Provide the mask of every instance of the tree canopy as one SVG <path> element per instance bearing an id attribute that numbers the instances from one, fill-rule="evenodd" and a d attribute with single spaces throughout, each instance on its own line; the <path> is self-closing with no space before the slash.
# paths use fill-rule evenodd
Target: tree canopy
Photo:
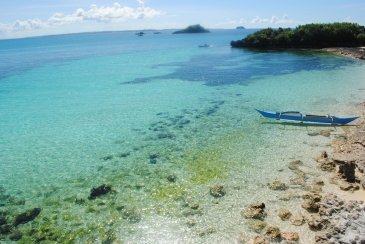
<path id="1" fill-rule="evenodd" d="M 319 24 L 312 24 L 300 25 L 294 29 L 288 28 L 281 28 L 275 29 L 269 28 L 260 30 L 252 34 L 241 40 L 231 42 L 232 47 L 270 48 L 314 48 L 337 47 L 353 47 L 365 45 L 365 27 L 354 23 L 345 23 Z"/>

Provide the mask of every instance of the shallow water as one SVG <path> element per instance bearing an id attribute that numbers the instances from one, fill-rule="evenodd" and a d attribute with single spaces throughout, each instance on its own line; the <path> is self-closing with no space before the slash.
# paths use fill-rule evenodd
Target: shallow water
<path id="1" fill-rule="evenodd" d="M 312 158 L 327 146 L 329 138 L 321 136 L 309 136 L 308 132 L 319 131 L 328 127 L 305 126 L 262 119 L 253 108 L 273 110 L 297 110 L 313 113 L 347 115 L 348 107 L 364 98 L 365 65 L 361 62 L 317 52 L 259 52 L 231 49 L 228 42 L 242 37 L 251 31 L 217 30 L 210 34 L 194 35 L 173 35 L 167 31 L 158 36 L 148 32 L 144 37 L 136 37 L 133 32 L 95 33 L 0 41 L 0 211 L 7 211 L 9 221 L 18 213 L 34 207 L 42 207 L 41 215 L 30 223 L 17 227 L 23 234 L 22 242 L 41 240 L 92 242 L 118 241 L 128 243 L 204 243 L 235 242 L 243 234 L 250 236 L 255 234 L 247 226 L 240 212 L 244 206 L 255 201 L 266 201 L 268 206 L 267 222 L 288 230 L 294 229 L 289 223 L 283 223 L 275 214 L 280 207 L 285 206 L 293 211 L 300 211 L 297 198 L 287 202 L 279 200 L 281 192 L 268 190 L 267 184 L 278 178 L 287 183 L 294 173 L 287 168 L 288 161 L 299 159 L 304 162 L 303 170 L 313 178 L 322 176 L 313 170 L 315 163 Z M 102 184 L 111 184 L 113 192 L 94 200 L 89 200 L 90 189 Z M 223 198 L 215 199 L 209 194 L 209 187 L 215 184 L 223 184 L 227 193 Z M 304 225 L 300 230 L 302 240 L 313 238 L 313 234 Z M 212 48 L 197 48 L 201 43 L 210 43 Z M 172 174 L 176 182 L 167 181 Z M 335 135 L 341 128 L 332 128 Z"/>

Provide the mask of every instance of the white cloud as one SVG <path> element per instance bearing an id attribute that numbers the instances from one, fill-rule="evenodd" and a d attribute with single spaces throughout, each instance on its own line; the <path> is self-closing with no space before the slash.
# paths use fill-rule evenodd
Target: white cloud
<path id="1" fill-rule="evenodd" d="M 284 16 L 280 18 L 276 16 L 272 16 L 271 18 L 262 18 L 258 16 L 257 16 L 250 21 L 251 24 L 259 24 L 257 25 L 268 24 L 276 25 L 283 24 L 288 24 L 293 23 L 293 20 L 289 19 L 288 15 L 282 15 Z"/>
<path id="2" fill-rule="evenodd" d="M 42 28 L 49 28 L 53 26 L 58 26 L 89 21 L 104 22 L 112 22 L 124 20 L 137 19 L 144 19 L 153 18 L 162 14 L 161 12 L 155 9 L 145 6 L 144 1 L 140 0 L 136 0 L 138 6 L 134 8 L 127 6 L 123 6 L 117 2 L 110 6 L 103 6 L 91 5 L 89 9 L 85 10 L 81 8 L 77 9 L 74 13 L 70 14 L 56 13 L 46 20 L 42 21 L 38 19 L 18 20 L 11 24 L 0 23 L 0 32 L 4 33 L 25 31 L 41 29 Z"/>

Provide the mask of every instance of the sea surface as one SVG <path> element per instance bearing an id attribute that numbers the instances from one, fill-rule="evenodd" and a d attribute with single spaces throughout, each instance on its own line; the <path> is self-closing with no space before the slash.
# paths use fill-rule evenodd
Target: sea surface
<path id="1" fill-rule="evenodd" d="M 321 177 L 321 173 L 313 171 L 315 164 L 313 157 L 328 146 L 331 137 L 312 134 L 328 128 L 335 134 L 342 129 L 337 127 L 310 126 L 272 121 L 260 117 L 255 108 L 276 111 L 295 110 L 317 114 L 352 115 L 351 106 L 363 100 L 365 93 L 365 63 L 355 60 L 315 51 L 259 51 L 230 48 L 230 41 L 241 39 L 254 30 L 214 30 L 207 34 L 174 34 L 167 30 L 158 34 L 148 30 L 144 36 L 138 36 L 133 32 L 111 32 L 62 35 L 0 41 L 0 212 L 11 225 L 17 215 L 35 208 L 41 208 L 41 213 L 33 221 L 13 227 L 23 234 L 19 242 L 98 243 L 236 243 L 243 236 L 256 236 L 239 212 L 248 204 L 258 201 L 265 201 L 268 213 L 267 222 L 284 230 L 298 230 L 288 223 L 283 223 L 275 213 L 284 206 L 294 212 L 300 212 L 300 199 L 294 198 L 290 201 L 279 200 L 280 192 L 270 190 L 266 185 L 276 179 L 289 184 L 289 179 L 296 176 L 287 166 L 291 160 L 303 160 L 303 171 L 308 172 L 308 179 Z M 111 187 L 111 192 L 94 199 L 90 198 L 91 189 L 104 184 Z M 210 194 L 210 187 L 222 184 L 225 196 L 216 198 Z M 304 226 L 298 227 L 303 243 L 315 235 Z M 0 241 L 11 242 L 8 234 L 0 234 Z M 298 192 L 293 186 L 287 192 Z M 198 47 L 208 43 L 206 48 Z"/>

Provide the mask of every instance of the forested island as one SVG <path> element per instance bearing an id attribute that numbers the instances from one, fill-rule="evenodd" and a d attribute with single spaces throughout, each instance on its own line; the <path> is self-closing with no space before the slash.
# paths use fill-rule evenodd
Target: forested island
<path id="1" fill-rule="evenodd" d="M 177 34 L 192 33 L 207 33 L 211 32 L 200 25 L 198 24 L 196 25 L 191 25 L 186 28 L 185 29 L 173 32 L 173 34 Z"/>
<path id="2" fill-rule="evenodd" d="M 261 30 L 249 35 L 245 38 L 241 40 L 231 42 L 231 46 L 240 48 L 244 47 L 253 48 L 273 49 L 278 48 L 316 48 L 339 47 L 359 47 L 365 45 L 365 27 L 354 23 L 333 23 L 331 24 L 312 24 L 300 25 L 294 29 L 290 28 L 279 28 L 277 29 L 269 28 Z"/>

